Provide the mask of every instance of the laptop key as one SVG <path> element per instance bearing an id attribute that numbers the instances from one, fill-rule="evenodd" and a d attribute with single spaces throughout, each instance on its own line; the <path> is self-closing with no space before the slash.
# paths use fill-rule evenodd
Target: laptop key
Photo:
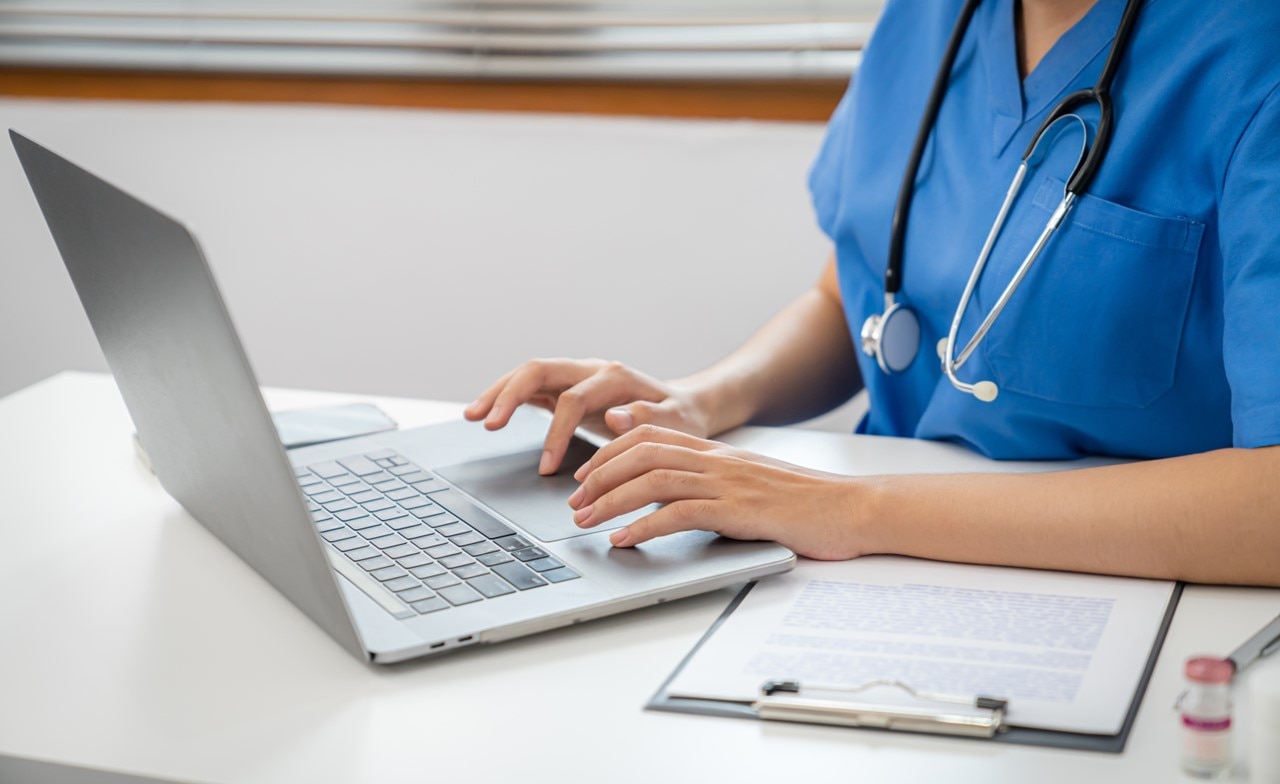
<path id="1" fill-rule="evenodd" d="M 430 541 L 436 535 L 434 531 L 424 525 L 410 525 L 410 527 L 399 529 L 403 538 L 409 539 L 420 547 L 430 547 L 434 544 L 439 544 L 444 542 L 444 537 L 441 537 L 439 542 Z M 420 542 L 420 539 L 426 539 L 426 542 Z"/>
<path id="2" fill-rule="evenodd" d="M 397 501 L 401 501 L 409 498 L 422 497 L 417 492 L 408 487 L 404 487 L 402 488 L 398 488 L 387 493 L 386 496 L 392 500 Z"/>
<path id="3" fill-rule="evenodd" d="M 457 545 L 462 547 L 463 551 L 474 557 L 496 552 L 500 549 L 489 540 L 482 540 L 464 545 Z"/>
<path id="4" fill-rule="evenodd" d="M 378 473 L 381 469 L 368 459 L 362 456 L 339 458 L 337 462 L 353 474 L 361 476 Z"/>
<path id="5" fill-rule="evenodd" d="M 393 457 L 389 458 L 392 464 L 397 466 L 410 465 L 409 461 L 401 456 L 396 455 Z"/>
<path id="6" fill-rule="evenodd" d="M 451 605 L 438 597 L 433 598 L 421 601 L 414 602 L 410 605 L 414 610 L 420 614 L 425 614 L 449 608 Z"/>
<path id="7" fill-rule="evenodd" d="M 419 506 L 405 506 L 415 517 L 425 520 L 447 514 L 446 510 L 435 504 L 429 502 L 425 505 Z M 452 515 L 448 515 L 450 520 L 457 520 Z"/>
<path id="8" fill-rule="evenodd" d="M 398 457 L 400 456 L 394 449 L 388 448 L 383 449 L 368 453 L 365 453 L 364 457 L 370 460 L 380 460 Z"/>
<path id="9" fill-rule="evenodd" d="M 394 561 L 380 553 L 375 557 L 362 560 L 358 562 L 361 567 L 370 572 L 388 567 L 394 565 Z"/>
<path id="10" fill-rule="evenodd" d="M 468 584 L 487 597 L 491 598 L 517 592 L 514 588 L 505 581 L 488 572 L 468 580 Z"/>
<path id="11" fill-rule="evenodd" d="M 432 563 L 430 558 L 415 549 L 412 554 L 402 556 L 392 555 L 401 566 L 407 569 Z"/>
<path id="12" fill-rule="evenodd" d="M 397 593 L 421 586 L 421 583 L 415 578 L 407 575 L 387 581 L 383 584 L 391 590 Z"/>
<path id="13" fill-rule="evenodd" d="M 334 462 L 331 461 L 309 466 L 310 471 L 315 474 L 326 479 L 329 479 L 346 473 L 346 469 Z"/>
<path id="14" fill-rule="evenodd" d="M 384 553 L 393 558 L 399 559 L 408 556 L 416 555 L 421 556 L 418 548 L 406 542 L 402 542 L 393 546 L 384 549 Z"/>
<path id="15" fill-rule="evenodd" d="M 316 477 L 317 480 L 317 484 L 307 485 L 300 485 L 304 493 L 308 496 L 312 496 L 326 492 L 331 492 L 329 487 Z"/>
<path id="16" fill-rule="evenodd" d="M 321 533 L 322 538 L 332 543 L 351 539 L 356 536 L 354 532 L 344 527 L 338 527 L 338 528 L 325 531 Z M 361 540 L 357 540 L 357 545 L 362 544 Z"/>
<path id="17" fill-rule="evenodd" d="M 407 512 L 397 507 L 374 512 L 375 517 L 384 522 L 388 522 L 400 518 L 407 517 Z"/>
<path id="18" fill-rule="evenodd" d="M 398 578 L 407 576 L 407 572 L 398 566 L 393 564 L 392 565 L 369 571 L 371 575 L 380 581 L 384 582 Z"/>
<path id="19" fill-rule="evenodd" d="M 553 583 L 557 583 L 579 578 L 577 577 L 581 576 L 566 566 L 561 568 L 552 570 L 542 573 L 542 577 Z"/>
<path id="20" fill-rule="evenodd" d="M 453 489 L 445 489 L 440 492 L 433 493 L 431 497 L 433 501 L 453 513 L 488 538 L 493 539 L 513 535 L 515 531 L 475 505 Z"/>
<path id="21" fill-rule="evenodd" d="M 420 522 L 414 518 L 407 515 L 406 516 L 387 521 L 386 524 L 392 528 L 398 530 L 414 527 L 420 527 Z"/>
<path id="22" fill-rule="evenodd" d="M 449 569 L 453 569 L 464 565 L 474 563 L 474 560 L 465 554 L 460 553 L 440 558 L 437 560 L 441 565 Z"/>
<path id="23" fill-rule="evenodd" d="M 471 579 L 489 573 L 488 569 L 477 563 L 471 562 L 451 570 L 455 576 L 465 579 Z"/>
<path id="24" fill-rule="evenodd" d="M 370 526 L 360 529 L 360 534 L 367 539 L 371 539 L 395 533 L 392 529 L 379 523 L 378 525 Z"/>
<path id="25" fill-rule="evenodd" d="M 492 567 L 493 571 L 520 590 L 527 590 L 548 584 L 541 577 L 527 568 L 522 563 L 513 562 L 498 564 Z"/>
<path id="26" fill-rule="evenodd" d="M 531 547 L 514 551 L 511 553 L 516 559 L 526 562 L 547 557 L 547 553 L 539 548 L 535 547 Z"/>
<path id="27" fill-rule="evenodd" d="M 359 482 L 360 478 L 348 473 L 343 473 L 343 474 L 328 479 L 329 483 L 334 486 L 340 488 L 344 486 Z"/>
<path id="28" fill-rule="evenodd" d="M 371 489 L 361 489 L 350 495 L 349 498 L 359 504 L 367 503 L 381 497 L 379 493 Z"/>
<path id="29" fill-rule="evenodd" d="M 434 592 L 419 584 L 397 593 L 397 595 L 401 600 L 411 604 L 414 602 L 429 599 L 435 596 Z"/>
<path id="30" fill-rule="evenodd" d="M 527 562 L 527 566 L 534 571 L 542 573 L 565 566 L 564 564 L 553 557 L 548 557 L 543 558 Z"/>
<path id="31" fill-rule="evenodd" d="M 347 557 L 352 560 L 358 562 L 367 559 L 371 559 L 381 555 L 381 551 L 373 547 L 366 546 L 347 551 Z"/>
<path id="32" fill-rule="evenodd" d="M 371 485 L 377 486 L 381 483 L 393 480 L 396 478 L 391 474 L 381 469 L 378 471 L 367 475 L 361 478 Z"/>
<path id="33" fill-rule="evenodd" d="M 368 540 L 369 544 L 374 546 L 381 550 L 385 550 L 406 543 L 404 539 L 394 534 L 390 534 Z"/>
<path id="34" fill-rule="evenodd" d="M 474 530 L 461 522 L 457 522 L 441 526 L 435 526 L 438 534 L 447 537 L 453 537 Z"/>
<path id="35" fill-rule="evenodd" d="M 499 550 L 493 552 L 479 555 L 476 560 L 485 565 L 491 567 L 501 563 L 511 562 L 515 560 L 506 552 Z"/>
<path id="36" fill-rule="evenodd" d="M 460 582 L 459 578 L 447 573 L 423 579 L 427 586 L 438 591 L 440 589 L 451 585 L 455 585 Z"/>
<path id="37" fill-rule="evenodd" d="M 405 461 L 404 463 L 389 469 L 389 473 L 399 476 L 416 472 L 420 472 L 420 470 L 417 466 Z"/>
<path id="38" fill-rule="evenodd" d="M 323 533 L 345 527 L 342 523 L 331 516 L 325 517 L 313 518 L 318 531 Z"/>
<path id="39" fill-rule="evenodd" d="M 505 550 L 510 551 L 518 550 L 531 547 L 532 543 L 527 540 L 524 537 L 518 536 L 509 536 L 501 538 L 493 538 L 496 544 Z"/>
<path id="40" fill-rule="evenodd" d="M 435 506 L 428 497 L 424 496 L 418 492 L 406 487 L 401 494 L 402 497 L 396 500 L 401 506 L 408 510 L 423 509 L 430 506 Z M 395 493 L 400 491 L 391 491 Z"/>
<path id="41" fill-rule="evenodd" d="M 482 542 L 489 543 L 482 536 L 473 530 L 470 530 L 459 535 L 449 537 L 450 541 L 457 546 L 462 547 Z"/>
<path id="42" fill-rule="evenodd" d="M 481 595 L 467 585 L 460 584 L 458 585 L 445 587 L 438 590 L 439 595 L 455 606 L 467 604 L 483 600 Z"/>
<path id="43" fill-rule="evenodd" d="M 403 472 L 396 475 L 404 482 L 415 486 L 422 485 L 425 487 L 430 483 L 436 482 L 436 478 L 410 464 L 402 467 L 396 467 L 393 471 L 399 470 Z M 418 487 L 420 491 L 427 492 L 422 487 Z M 409 471 L 404 471 L 411 468 L 415 470 Z M 440 490 L 445 488 L 442 484 Z"/>
<path id="44" fill-rule="evenodd" d="M 311 500 L 319 504 L 324 504 L 333 502 L 343 498 L 342 494 L 332 489 L 327 489 L 323 492 L 311 495 Z"/>
<path id="45" fill-rule="evenodd" d="M 432 557 L 438 560 L 442 558 L 460 554 L 461 551 L 456 547 L 450 544 L 444 544 L 436 546 L 425 548 L 425 552 Z"/>
<path id="46" fill-rule="evenodd" d="M 413 544 L 423 550 L 429 550 L 430 548 L 449 544 L 448 540 L 441 537 L 433 532 L 429 536 L 417 537 L 412 540 Z"/>
<path id="47" fill-rule="evenodd" d="M 336 513 L 341 511 L 345 511 L 356 508 L 357 504 L 346 498 L 342 498 L 338 500 L 323 504 L 324 508 L 331 513 Z"/>
<path id="48" fill-rule="evenodd" d="M 362 482 L 356 482 L 337 487 L 338 490 L 349 497 L 358 494 L 370 492 L 370 488 Z"/>
<path id="49" fill-rule="evenodd" d="M 362 538 L 353 535 L 351 538 L 333 541 L 334 546 L 340 551 L 347 552 L 368 546 Z"/>
<path id="50" fill-rule="evenodd" d="M 393 503 L 380 495 L 372 500 L 361 504 L 367 511 L 372 513 L 395 507 Z"/>
<path id="51" fill-rule="evenodd" d="M 334 515 L 339 519 L 348 523 L 361 518 L 367 517 L 367 513 L 358 507 L 339 512 Z M 371 525 L 377 523 L 374 521 Z"/>
<path id="52" fill-rule="evenodd" d="M 424 580 L 445 574 L 446 570 L 436 564 L 432 563 L 426 565 L 415 567 L 409 569 L 410 573 L 419 578 Z"/>

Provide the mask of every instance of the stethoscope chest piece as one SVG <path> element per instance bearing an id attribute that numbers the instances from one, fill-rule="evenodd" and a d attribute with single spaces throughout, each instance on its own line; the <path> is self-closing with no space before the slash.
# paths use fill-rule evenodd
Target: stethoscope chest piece
<path id="1" fill-rule="evenodd" d="M 912 363 L 918 351 L 920 340 L 920 326 L 918 318 L 910 307 L 895 302 L 888 306 L 883 314 L 874 314 L 867 318 L 861 330 L 861 343 L 863 352 L 874 358 L 883 372 L 890 374 L 905 371 Z"/>

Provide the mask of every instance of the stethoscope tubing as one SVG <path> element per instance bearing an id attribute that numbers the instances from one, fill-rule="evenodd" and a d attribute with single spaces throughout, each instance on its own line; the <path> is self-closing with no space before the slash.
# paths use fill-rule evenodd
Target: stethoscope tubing
<path id="1" fill-rule="evenodd" d="M 1102 70 L 1094 86 L 1070 93 L 1056 105 L 1033 134 L 964 288 L 945 340 L 939 342 L 939 354 L 945 375 L 955 387 L 988 402 L 995 399 L 997 389 L 990 380 L 971 384 L 958 379 L 956 372 L 980 345 L 1039 256 L 1092 183 L 1108 151 L 1114 125 L 1114 114 L 1110 89 L 1144 0 L 1128 0 Z M 957 356 L 955 351 L 959 328 L 986 265 L 1030 170 L 1042 158 L 1041 143 L 1055 126 L 1065 120 L 1076 120 L 1082 133 L 1082 150 L 1063 190 L 1063 197 L 994 305 Z M 980 0 L 967 0 L 951 33 L 929 95 L 895 204 L 884 285 L 885 309 L 882 315 L 870 317 L 863 329 L 864 350 L 873 355 L 885 373 L 892 372 L 882 353 L 886 317 L 905 306 L 895 301 L 904 281 L 906 227 L 914 196 L 919 167 L 945 97 L 955 61 Z M 1091 102 L 1100 107 L 1097 128 L 1091 143 L 1087 125 L 1075 110 Z"/>

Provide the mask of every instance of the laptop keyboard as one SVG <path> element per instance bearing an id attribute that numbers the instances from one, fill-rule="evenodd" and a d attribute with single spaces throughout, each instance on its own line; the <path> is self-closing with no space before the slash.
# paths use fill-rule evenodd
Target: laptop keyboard
<path id="1" fill-rule="evenodd" d="M 294 469 L 319 533 L 335 551 L 360 568 L 415 614 L 426 614 L 576 579 L 580 575 L 480 508 L 437 477 L 416 466 L 395 451 L 388 449 Z"/>

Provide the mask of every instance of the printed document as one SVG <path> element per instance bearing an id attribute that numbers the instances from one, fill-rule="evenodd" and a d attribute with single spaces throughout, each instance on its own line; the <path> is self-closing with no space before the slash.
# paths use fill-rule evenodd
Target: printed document
<path id="1" fill-rule="evenodd" d="M 761 581 L 701 647 L 667 688 L 672 697 L 753 702 L 765 680 L 794 680 L 802 683 L 853 686 L 884 678 L 900 680 L 920 691 L 1007 699 L 1009 725 L 1103 735 L 1119 733 L 1145 670 L 1175 588 L 1172 582 L 945 563 L 889 556 L 873 556 L 845 562 L 802 561 L 793 572 Z"/>

